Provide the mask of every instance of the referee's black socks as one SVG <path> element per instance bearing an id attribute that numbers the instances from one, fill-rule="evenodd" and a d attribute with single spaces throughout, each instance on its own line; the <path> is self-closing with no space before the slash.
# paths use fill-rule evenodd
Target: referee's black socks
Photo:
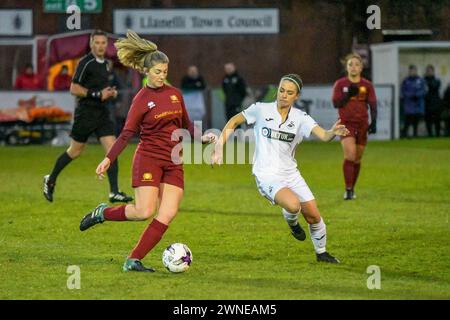
<path id="1" fill-rule="evenodd" d="M 50 175 L 49 180 L 50 183 L 55 183 L 58 176 L 63 169 L 73 160 L 67 153 L 68 152 L 64 152 L 64 153 L 60 155 L 58 159 L 57 159 L 54 167 L 53 170 Z"/>
<path id="2" fill-rule="evenodd" d="M 116 194 L 119 192 L 118 183 L 118 161 L 117 159 L 113 162 L 112 162 L 107 172 L 108 177 L 110 186 L 110 192 L 114 194 Z"/>

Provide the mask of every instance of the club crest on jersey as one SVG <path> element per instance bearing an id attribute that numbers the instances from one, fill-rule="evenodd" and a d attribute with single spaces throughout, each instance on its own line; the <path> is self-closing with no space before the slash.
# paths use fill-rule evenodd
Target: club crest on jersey
<path id="1" fill-rule="evenodd" d="M 171 95 L 170 98 L 172 103 L 179 103 L 179 100 L 177 96 L 175 95 Z"/>
<path id="2" fill-rule="evenodd" d="M 295 126 L 295 125 L 294 121 L 292 121 L 286 126 L 289 128 L 294 128 Z"/>
<path id="3" fill-rule="evenodd" d="M 152 174 L 148 172 L 146 173 L 144 173 L 142 177 L 142 180 L 140 180 L 144 182 L 147 181 L 153 181 L 152 176 Z"/>
<path id="4" fill-rule="evenodd" d="M 287 132 L 280 131 L 273 129 L 268 128 L 263 126 L 262 131 L 262 135 L 267 138 L 281 141 L 286 142 L 291 142 L 295 139 L 295 134 Z"/>
<path id="5" fill-rule="evenodd" d="M 151 102 L 147 102 L 149 103 L 147 104 L 149 109 L 151 109 L 157 105 L 152 101 L 149 101 Z"/>

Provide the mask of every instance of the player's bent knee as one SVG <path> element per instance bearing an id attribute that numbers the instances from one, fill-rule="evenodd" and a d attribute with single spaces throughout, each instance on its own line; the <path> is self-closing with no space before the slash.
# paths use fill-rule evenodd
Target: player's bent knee
<path id="1" fill-rule="evenodd" d="M 291 213 L 298 213 L 300 211 L 301 207 L 300 201 L 296 200 L 295 201 L 291 201 L 286 207 L 285 209 Z"/>
<path id="2" fill-rule="evenodd" d="M 73 159 L 75 159 L 79 157 L 82 153 L 81 149 L 80 151 L 74 152 L 73 152 L 70 154 L 68 155 Z"/>
<path id="3" fill-rule="evenodd" d="M 313 216 L 305 216 L 305 220 L 306 220 L 308 224 L 315 224 L 319 223 L 321 219 L 319 215 L 319 217 Z"/>
<path id="4" fill-rule="evenodd" d="M 138 217 L 142 220 L 146 220 L 150 219 L 153 215 L 155 211 L 155 208 L 150 207 L 146 207 L 144 208 L 137 208 L 137 213 Z"/>
<path id="5" fill-rule="evenodd" d="M 79 157 L 82 153 L 84 149 L 85 148 L 70 148 L 66 151 L 70 158 L 75 159 Z"/>

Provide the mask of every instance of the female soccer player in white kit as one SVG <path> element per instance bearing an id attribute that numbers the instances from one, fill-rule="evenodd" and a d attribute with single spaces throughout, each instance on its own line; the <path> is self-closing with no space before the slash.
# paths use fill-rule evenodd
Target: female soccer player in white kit
<path id="1" fill-rule="evenodd" d="M 307 113 L 292 107 L 294 103 L 300 96 L 303 84 L 301 78 L 295 74 L 289 74 L 282 77 L 278 88 L 277 101 L 270 103 L 255 103 L 242 112 L 232 117 L 225 126 L 212 154 L 212 164 L 222 164 L 223 146 L 236 127 L 243 123 L 254 124 L 255 144 L 255 152 L 253 162 L 253 173 L 260 193 L 268 199 L 271 203 L 280 205 L 285 219 L 290 227 L 295 238 L 301 241 L 305 240 L 306 234 L 298 222 L 298 215 L 300 211 L 309 225 L 310 234 L 316 254 L 317 260 L 332 263 L 339 263 L 338 259 L 329 254 L 326 250 L 326 226 L 322 219 L 313 195 L 297 168 L 295 157 L 296 146 L 305 138 L 309 137 L 311 132 L 323 141 L 330 141 L 337 135 L 344 136 L 349 133 L 345 126 L 340 124 L 340 119 L 328 130 L 323 129 Z"/>

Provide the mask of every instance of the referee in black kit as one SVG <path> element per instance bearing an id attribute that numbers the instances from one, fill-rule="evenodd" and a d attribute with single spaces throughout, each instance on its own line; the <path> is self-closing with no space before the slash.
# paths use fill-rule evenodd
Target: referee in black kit
<path id="1" fill-rule="evenodd" d="M 52 172 L 44 177 L 44 183 L 43 192 L 46 199 L 51 202 L 53 201 L 53 196 L 56 180 L 59 174 L 71 161 L 80 156 L 85 146 L 90 135 L 95 133 L 107 153 L 116 140 L 115 135 L 114 125 L 110 118 L 109 111 L 106 104 L 106 99 L 117 97 L 117 90 L 113 87 L 108 86 L 108 63 L 105 58 L 107 46 L 107 34 L 100 30 L 94 30 L 90 36 L 90 44 L 91 52 L 85 56 L 79 61 L 70 89 L 71 94 L 77 97 L 78 103 L 75 112 L 73 127 L 70 135 L 72 139 L 69 148 L 57 159 Z M 133 198 L 118 190 L 118 165 L 117 160 L 110 167 L 107 172 L 110 185 L 110 191 L 109 198 L 110 202 L 131 202 Z"/>

